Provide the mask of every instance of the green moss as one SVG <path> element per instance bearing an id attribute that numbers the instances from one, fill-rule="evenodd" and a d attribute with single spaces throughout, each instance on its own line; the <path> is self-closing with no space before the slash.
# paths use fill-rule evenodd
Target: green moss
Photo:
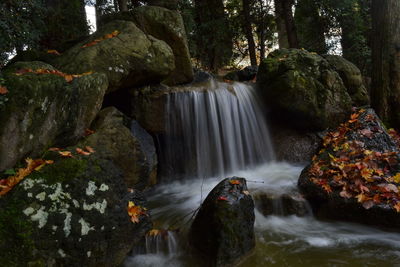
<path id="1" fill-rule="evenodd" d="M 9 198 L 5 197 L 5 199 L 0 201 L 1 212 L 0 215 L 0 237 L 1 265 L 4 266 L 22 266 L 33 256 L 34 246 L 33 237 L 32 239 L 33 227 L 32 222 L 25 217 L 22 212 L 27 206 L 24 201 L 10 197 Z M 24 255 L 23 259 L 20 255 Z"/>
<path id="2" fill-rule="evenodd" d="M 66 158 L 68 159 L 63 159 L 55 162 L 54 164 L 48 165 L 39 172 L 33 175 L 44 179 L 47 183 L 52 184 L 60 182 L 68 181 L 72 178 L 79 177 L 84 174 L 87 169 L 87 160 L 76 158 Z"/>

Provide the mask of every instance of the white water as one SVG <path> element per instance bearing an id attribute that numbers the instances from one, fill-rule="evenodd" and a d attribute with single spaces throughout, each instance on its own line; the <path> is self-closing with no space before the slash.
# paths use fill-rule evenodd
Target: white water
<path id="1" fill-rule="evenodd" d="M 273 150 L 263 112 L 262 113 L 253 87 L 240 83 L 230 84 L 211 81 L 207 88 L 198 91 L 178 92 L 169 95 L 166 107 L 166 129 L 167 133 L 164 139 L 161 156 L 161 165 L 168 169 L 165 174 L 170 177 L 180 173 L 186 178 L 190 177 L 202 178 L 217 175 L 225 175 L 233 171 L 242 170 L 273 159 Z"/>
<path id="2" fill-rule="evenodd" d="M 149 195 L 149 209 L 157 228 L 170 229 L 180 229 L 181 236 L 172 236 L 173 240 L 159 239 L 147 240 L 145 251 L 128 258 L 125 264 L 127 267 L 140 266 L 146 267 L 171 266 L 200 266 L 199 261 L 190 255 L 184 236 L 190 224 L 191 216 L 214 186 L 224 178 L 232 175 L 247 178 L 250 194 L 265 192 L 277 195 L 291 192 L 297 188 L 297 180 L 303 167 L 272 161 L 273 155 L 267 128 L 252 88 L 236 82 L 232 88 L 235 92 L 230 91 L 227 84 L 214 83 L 210 91 L 177 93 L 170 96 L 168 111 L 168 122 L 169 135 L 164 143 L 163 164 L 169 168 L 169 182 L 158 186 Z M 336 222 L 326 222 L 318 221 L 311 216 L 306 217 L 286 216 L 288 217 L 272 216 L 266 217 L 256 210 L 255 229 L 257 242 L 254 254 L 239 265 L 244 267 L 263 266 L 400 266 L 400 234 L 385 232 L 378 229 L 355 224 Z M 190 179 L 181 180 L 179 173 Z M 161 246 L 165 248 L 153 249 Z"/>
<path id="3" fill-rule="evenodd" d="M 255 253 L 239 266 L 360 266 L 400 266 L 400 234 L 384 231 L 374 228 L 355 224 L 340 222 L 321 222 L 311 216 L 307 217 L 286 216 L 288 217 L 272 216 L 266 217 L 256 210 L 256 217 L 255 228 L 257 243 Z M 205 198 L 208 193 L 223 177 L 206 178 L 203 184 L 201 179 L 194 179 L 182 182 L 175 182 L 161 185 L 152 193 L 153 197 L 149 199 L 153 219 L 161 228 L 176 227 L 186 228 L 190 225 L 186 222 L 191 216 L 182 219 L 185 215 L 199 207 L 200 200 Z M 296 188 L 297 180 L 302 168 L 285 163 L 272 162 L 258 167 L 251 170 L 235 172 L 234 175 L 245 177 L 249 180 L 265 183 L 248 183 L 249 190 L 252 195 L 257 191 L 281 193 L 289 192 Z M 165 266 L 198 266 L 188 253 L 184 242 L 171 254 L 144 254 L 131 257 L 125 266 L 144 266 L 148 267 Z"/>

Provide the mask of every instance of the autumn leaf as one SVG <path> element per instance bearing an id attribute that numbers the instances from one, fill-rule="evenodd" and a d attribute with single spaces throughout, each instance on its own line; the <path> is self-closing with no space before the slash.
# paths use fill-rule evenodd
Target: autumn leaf
<path id="1" fill-rule="evenodd" d="M 240 181 L 238 180 L 230 180 L 230 184 L 235 185 L 239 185 L 240 183 Z"/>
<path id="2" fill-rule="evenodd" d="M 59 151 L 58 153 L 63 157 L 69 157 L 69 158 L 73 157 L 72 153 L 69 151 Z"/>
<path id="3" fill-rule="evenodd" d="M 37 171 L 47 164 L 51 164 L 54 162 L 52 161 L 46 161 L 41 159 L 33 160 L 29 158 L 26 159 L 27 167 L 25 168 L 20 168 L 14 176 L 11 176 L 6 179 L 2 179 L 0 185 L 0 196 L 2 196 L 9 192 L 10 190 L 27 176 L 33 172 L 33 171 Z"/>
<path id="4" fill-rule="evenodd" d="M 160 235 L 160 233 L 161 231 L 157 229 L 153 229 L 151 230 L 146 234 L 149 236 L 155 236 Z"/>
<path id="5" fill-rule="evenodd" d="M 393 206 L 396 211 L 399 212 L 400 212 L 400 202 L 397 203 Z"/>
<path id="6" fill-rule="evenodd" d="M 398 173 L 394 176 L 393 177 L 393 181 L 397 183 L 400 183 L 400 173 Z"/>
<path id="7" fill-rule="evenodd" d="M 51 49 L 52 50 L 47 50 L 47 53 L 51 54 L 60 55 L 61 55 L 57 50 Z"/>
<path id="8" fill-rule="evenodd" d="M 371 130 L 367 129 L 364 129 L 360 130 L 360 133 L 365 136 L 369 138 L 372 138 L 373 134 L 373 132 Z"/>
<path id="9" fill-rule="evenodd" d="M 50 151 L 57 152 L 61 150 L 61 149 L 56 147 L 52 147 L 47 150 Z"/>
<path id="10" fill-rule="evenodd" d="M 91 154 L 90 152 L 84 151 L 84 150 L 80 148 L 76 148 L 76 152 L 81 155 L 87 156 Z"/>
<path id="11" fill-rule="evenodd" d="M 27 73 L 40 74 L 49 74 L 56 75 L 62 77 L 67 81 L 65 82 L 70 82 L 75 78 L 81 77 L 83 76 L 92 74 L 94 72 L 88 72 L 80 74 L 67 74 L 57 70 L 39 69 L 34 70 L 30 69 L 20 69 L 15 72 L 15 75 L 22 75 Z"/>
<path id="12" fill-rule="evenodd" d="M 4 86 L 0 86 L 0 95 L 3 95 L 8 93 L 9 92 L 7 88 Z"/>
<path id="13" fill-rule="evenodd" d="M 228 198 L 225 196 L 220 196 L 220 198 L 219 196 L 217 200 L 222 201 L 228 201 Z"/>
<path id="14" fill-rule="evenodd" d="M 141 207 L 142 206 L 136 206 L 134 202 L 133 201 L 129 201 L 127 211 L 128 209 L 128 214 L 131 218 L 131 221 L 134 223 L 139 223 L 140 217 L 142 215 L 146 215 L 146 209 Z"/>
<path id="15" fill-rule="evenodd" d="M 80 47 L 83 48 L 90 47 L 95 45 L 101 42 L 102 41 L 116 37 L 119 33 L 119 32 L 120 31 L 116 30 L 109 34 L 106 34 L 102 37 L 82 46 Z"/>
<path id="16" fill-rule="evenodd" d="M 88 152 L 93 153 L 96 151 L 91 147 L 89 146 L 85 146 L 85 148 Z"/>
<path id="17" fill-rule="evenodd" d="M 245 190 L 243 190 L 243 194 L 248 195 L 250 194 L 249 191 Z"/>
<path id="18" fill-rule="evenodd" d="M 332 193 L 332 189 L 331 189 L 330 185 L 326 184 L 323 184 L 322 187 L 327 193 Z"/>

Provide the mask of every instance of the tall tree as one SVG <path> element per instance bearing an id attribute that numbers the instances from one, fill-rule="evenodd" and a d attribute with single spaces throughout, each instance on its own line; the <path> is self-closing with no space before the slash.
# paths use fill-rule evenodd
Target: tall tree
<path id="1" fill-rule="evenodd" d="M 299 45 L 307 50 L 323 54 L 327 52 L 327 47 L 325 39 L 326 26 L 324 22 L 324 18 L 320 14 L 320 8 L 318 4 L 321 1 L 311 0 L 298 0 L 295 11 L 295 20 L 299 41 Z"/>
<path id="2" fill-rule="evenodd" d="M 194 0 L 195 5 L 196 39 L 198 55 L 203 66 L 213 71 L 217 71 L 221 67 L 228 63 L 232 54 L 232 35 L 224 9 L 224 5 L 223 0 Z"/>
<path id="3" fill-rule="evenodd" d="M 280 34 L 284 36 L 286 32 L 288 43 L 289 48 L 299 48 L 298 39 L 292 9 L 294 4 L 294 0 L 275 0 L 275 11 L 277 19 L 278 30 Z M 280 41 L 285 37 L 279 37 L 279 43 L 285 44 L 284 40 Z M 284 29 L 282 29 L 282 20 L 284 23 Z"/>
<path id="4" fill-rule="evenodd" d="M 251 65 L 253 66 L 257 66 L 256 46 L 255 43 L 253 35 L 252 22 L 250 10 L 251 10 L 250 5 L 251 7 L 252 1 L 250 0 L 242 0 L 243 10 L 243 19 L 244 17 L 243 24 L 243 29 L 245 33 L 248 44 L 248 48 L 250 59 Z"/>
<path id="5" fill-rule="evenodd" d="M 373 32 L 372 47 L 372 90 L 371 94 L 372 106 L 383 121 L 393 127 L 400 128 L 400 0 L 372 0 L 372 28 Z"/>

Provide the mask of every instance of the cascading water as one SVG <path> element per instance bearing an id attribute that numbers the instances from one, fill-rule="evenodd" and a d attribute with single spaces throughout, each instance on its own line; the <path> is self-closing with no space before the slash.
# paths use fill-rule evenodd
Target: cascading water
<path id="1" fill-rule="evenodd" d="M 187 179 L 181 180 L 170 180 L 154 189 L 148 199 L 149 208 L 153 221 L 160 227 L 166 229 L 180 227 L 183 235 L 190 222 L 188 215 L 197 209 L 204 198 L 219 181 L 226 177 L 234 175 L 257 181 L 259 183 L 248 183 L 249 190 L 252 195 L 263 193 L 279 196 L 297 191 L 297 181 L 303 166 L 295 166 L 282 162 L 271 161 L 273 154 L 267 127 L 263 119 L 253 88 L 242 83 L 227 84 L 212 81 L 207 90 L 176 92 L 169 96 L 167 108 L 167 135 L 160 139 L 161 152 L 164 175 L 175 178 L 180 174 Z M 400 259 L 400 234 L 354 224 L 337 222 L 332 223 L 318 221 L 310 214 L 304 217 L 290 216 L 283 216 L 282 208 L 277 206 L 273 215 L 263 216 L 257 209 L 255 226 L 256 238 L 256 247 L 253 254 L 244 260 L 239 266 L 243 267 L 264 266 L 397 266 Z M 173 236 L 148 239 L 143 251 L 128 258 L 124 264 L 128 267 L 139 266 L 143 267 L 172 266 L 202 266 L 189 252 L 182 236 L 174 232 Z"/>
<path id="2" fill-rule="evenodd" d="M 242 83 L 228 84 L 211 80 L 209 87 L 205 90 L 173 93 L 168 96 L 168 102 L 166 106 L 166 134 L 163 145 L 161 162 L 165 169 L 164 174 L 169 177 L 174 177 L 180 172 L 185 178 L 194 177 L 210 177 L 214 175 L 222 176 L 235 171 L 253 167 L 258 164 L 271 160 L 274 156 L 267 126 L 253 87 Z"/>

